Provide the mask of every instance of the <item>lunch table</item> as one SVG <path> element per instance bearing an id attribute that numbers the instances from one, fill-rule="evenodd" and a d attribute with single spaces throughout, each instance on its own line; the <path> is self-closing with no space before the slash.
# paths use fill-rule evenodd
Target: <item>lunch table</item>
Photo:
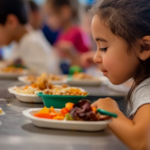
<path id="1" fill-rule="evenodd" d="M 8 87 L 19 85 L 23 84 L 15 80 L 0 80 L 0 106 L 6 114 L 4 116 L 0 116 L 1 125 L 0 126 L 0 150 L 38 150 L 42 149 L 47 150 L 128 150 L 128 148 L 117 138 L 115 136 L 108 128 L 106 130 L 98 132 L 92 132 L 70 131 L 63 130 L 49 129 L 39 128 L 33 125 L 29 119 L 23 116 L 22 111 L 31 108 L 42 108 L 44 104 L 23 103 L 18 100 L 12 95 L 7 91 Z M 92 102 L 100 98 L 107 97 L 111 97 L 115 99 L 120 104 L 126 93 L 117 92 L 110 89 L 103 85 L 99 87 L 92 87 L 84 86 L 82 87 L 90 93 L 89 98 Z"/>

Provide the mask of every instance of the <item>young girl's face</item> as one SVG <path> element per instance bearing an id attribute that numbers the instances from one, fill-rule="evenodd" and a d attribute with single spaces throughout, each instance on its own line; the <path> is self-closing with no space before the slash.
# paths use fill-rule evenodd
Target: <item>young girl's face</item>
<path id="1" fill-rule="evenodd" d="M 100 69 L 107 78 L 114 84 L 121 84 L 128 80 L 129 79 L 135 76 L 136 72 L 140 62 L 136 55 L 131 52 L 132 53 L 127 53 L 128 45 L 124 39 L 113 34 L 104 21 L 100 19 L 101 18 L 97 15 L 96 14 L 93 18 L 92 23 L 92 31 L 94 39 L 97 45 L 97 51 L 94 58 L 95 63 L 99 64 Z M 140 51 L 140 47 L 137 43 L 136 50 L 136 51 Z"/>

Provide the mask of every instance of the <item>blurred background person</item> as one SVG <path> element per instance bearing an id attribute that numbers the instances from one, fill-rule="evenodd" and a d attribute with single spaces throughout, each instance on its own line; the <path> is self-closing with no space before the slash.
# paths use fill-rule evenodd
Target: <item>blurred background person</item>
<path id="1" fill-rule="evenodd" d="M 62 59 L 63 61 L 65 60 L 69 60 L 71 65 L 81 65 L 80 62 L 80 56 L 85 53 L 89 51 L 90 51 L 89 40 L 89 38 L 87 34 L 85 34 L 79 25 L 80 25 L 80 19 L 79 15 L 80 11 L 80 6 L 78 0 L 46 0 L 46 2 L 45 6 L 48 17 L 48 23 L 52 30 L 57 30 L 61 29 L 58 37 L 55 43 L 55 46 L 58 50 L 59 55 Z"/>
<path id="2" fill-rule="evenodd" d="M 42 5 L 40 6 L 33 1 L 31 0 L 29 0 L 28 3 L 30 8 L 29 19 L 29 24 L 36 30 L 41 30 L 48 41 L 52 46 L 56 40 L 59 33 L 58 31 L 53 31 L 48 27 L 46 22 L 45 19 L 44 13 L 42 9 Z"/>
<path id="3" fill-rule="evenodd" d="M 8 45 L 14 41 L 13 50 L 11 55 L 9 59 L 8 60 L 12 62 L 16 62 L 18 60 L 22 60 L 19 62 L 23 62 L 32 72 L 39 74 L 46 72 L 57 73 L 59 69 L 59 66 L 57 66 L 58 59 L 53 52 L 52 48 L 49 44 L 45 39 L 42 33 L 32 29 L 27 26 L 28 22 L 28 16 L 29 10 L 26 1 L 22 0 L 0 0 L 0 43 L 3 45 Z"/>
<path id="4" fill-rule="evenodd" d="M 34 1 L 30 0 L 28 2 L 30 10 L 29 15 L 29 24 L 36 30 L 38 30 L 42 28 L 43 23 L 43 19 L 42 10 L 41 12 L 40 8 Z"/>

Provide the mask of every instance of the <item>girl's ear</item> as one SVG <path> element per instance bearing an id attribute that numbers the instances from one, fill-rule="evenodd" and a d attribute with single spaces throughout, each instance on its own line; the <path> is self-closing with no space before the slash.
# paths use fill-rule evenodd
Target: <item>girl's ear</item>
<path id="1" fill-rule="evenodd" d="M 145 60 L 149 58 L 150 56 L 150 36 L 146 36 L 142 38 L 141 46 L 141 50 L 139 54 L 139 58 L 144 61 Z"/>

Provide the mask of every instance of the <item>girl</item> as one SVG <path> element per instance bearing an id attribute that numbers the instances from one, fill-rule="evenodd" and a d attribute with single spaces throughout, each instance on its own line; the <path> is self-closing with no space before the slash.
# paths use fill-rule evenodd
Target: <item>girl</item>
<path id="1" fill-rule="evenodd" d="M 97 51 L 94 58 L 95 63 L 99 64 L 100 69 L 103 73 L 112 83 L 117 85 L 123 83 L 132 77 L 134 79 L 134 83 L 127 97 L 127 117 L 120 111 L 118 106 L 116 102 L 109 98 L 99 100 L 92 104 L 94 107 L 102 109 L 118 114 L 118 118 L 113 120 L 109 125 L 110 129 L 129 147 L 134 150 L 143 150 L 147 149 L 148 141 L 148 133 L 150 126 L 150 63 L 150 0 L 99 0 L 93 7 L 91 11 L 93 15 L 92 26 L 92 31 L 94 39 L 97 44 Z"/>
<path id="2" fill-rule="evenodd" d="M 89 41 L 88 37 L 84 34 L 78 26 L 79 20 L 79 10 L 78 12 L 80 6 L 78 0 L 47 0 L 46 4 L 46 8 L 48 16 L 48 22 L 50 26 L 53 30 L 57 30 L 61 29 L 60 33 L 55 44 L 56 47 L 59 51 L 61 58 L 66 59 L 70 59 L 71 62 L 72 60 L 72 64 L 76 65 L 80 64 L 79 58 L 81 54 L 82 54 L 89 51 Z"/>

